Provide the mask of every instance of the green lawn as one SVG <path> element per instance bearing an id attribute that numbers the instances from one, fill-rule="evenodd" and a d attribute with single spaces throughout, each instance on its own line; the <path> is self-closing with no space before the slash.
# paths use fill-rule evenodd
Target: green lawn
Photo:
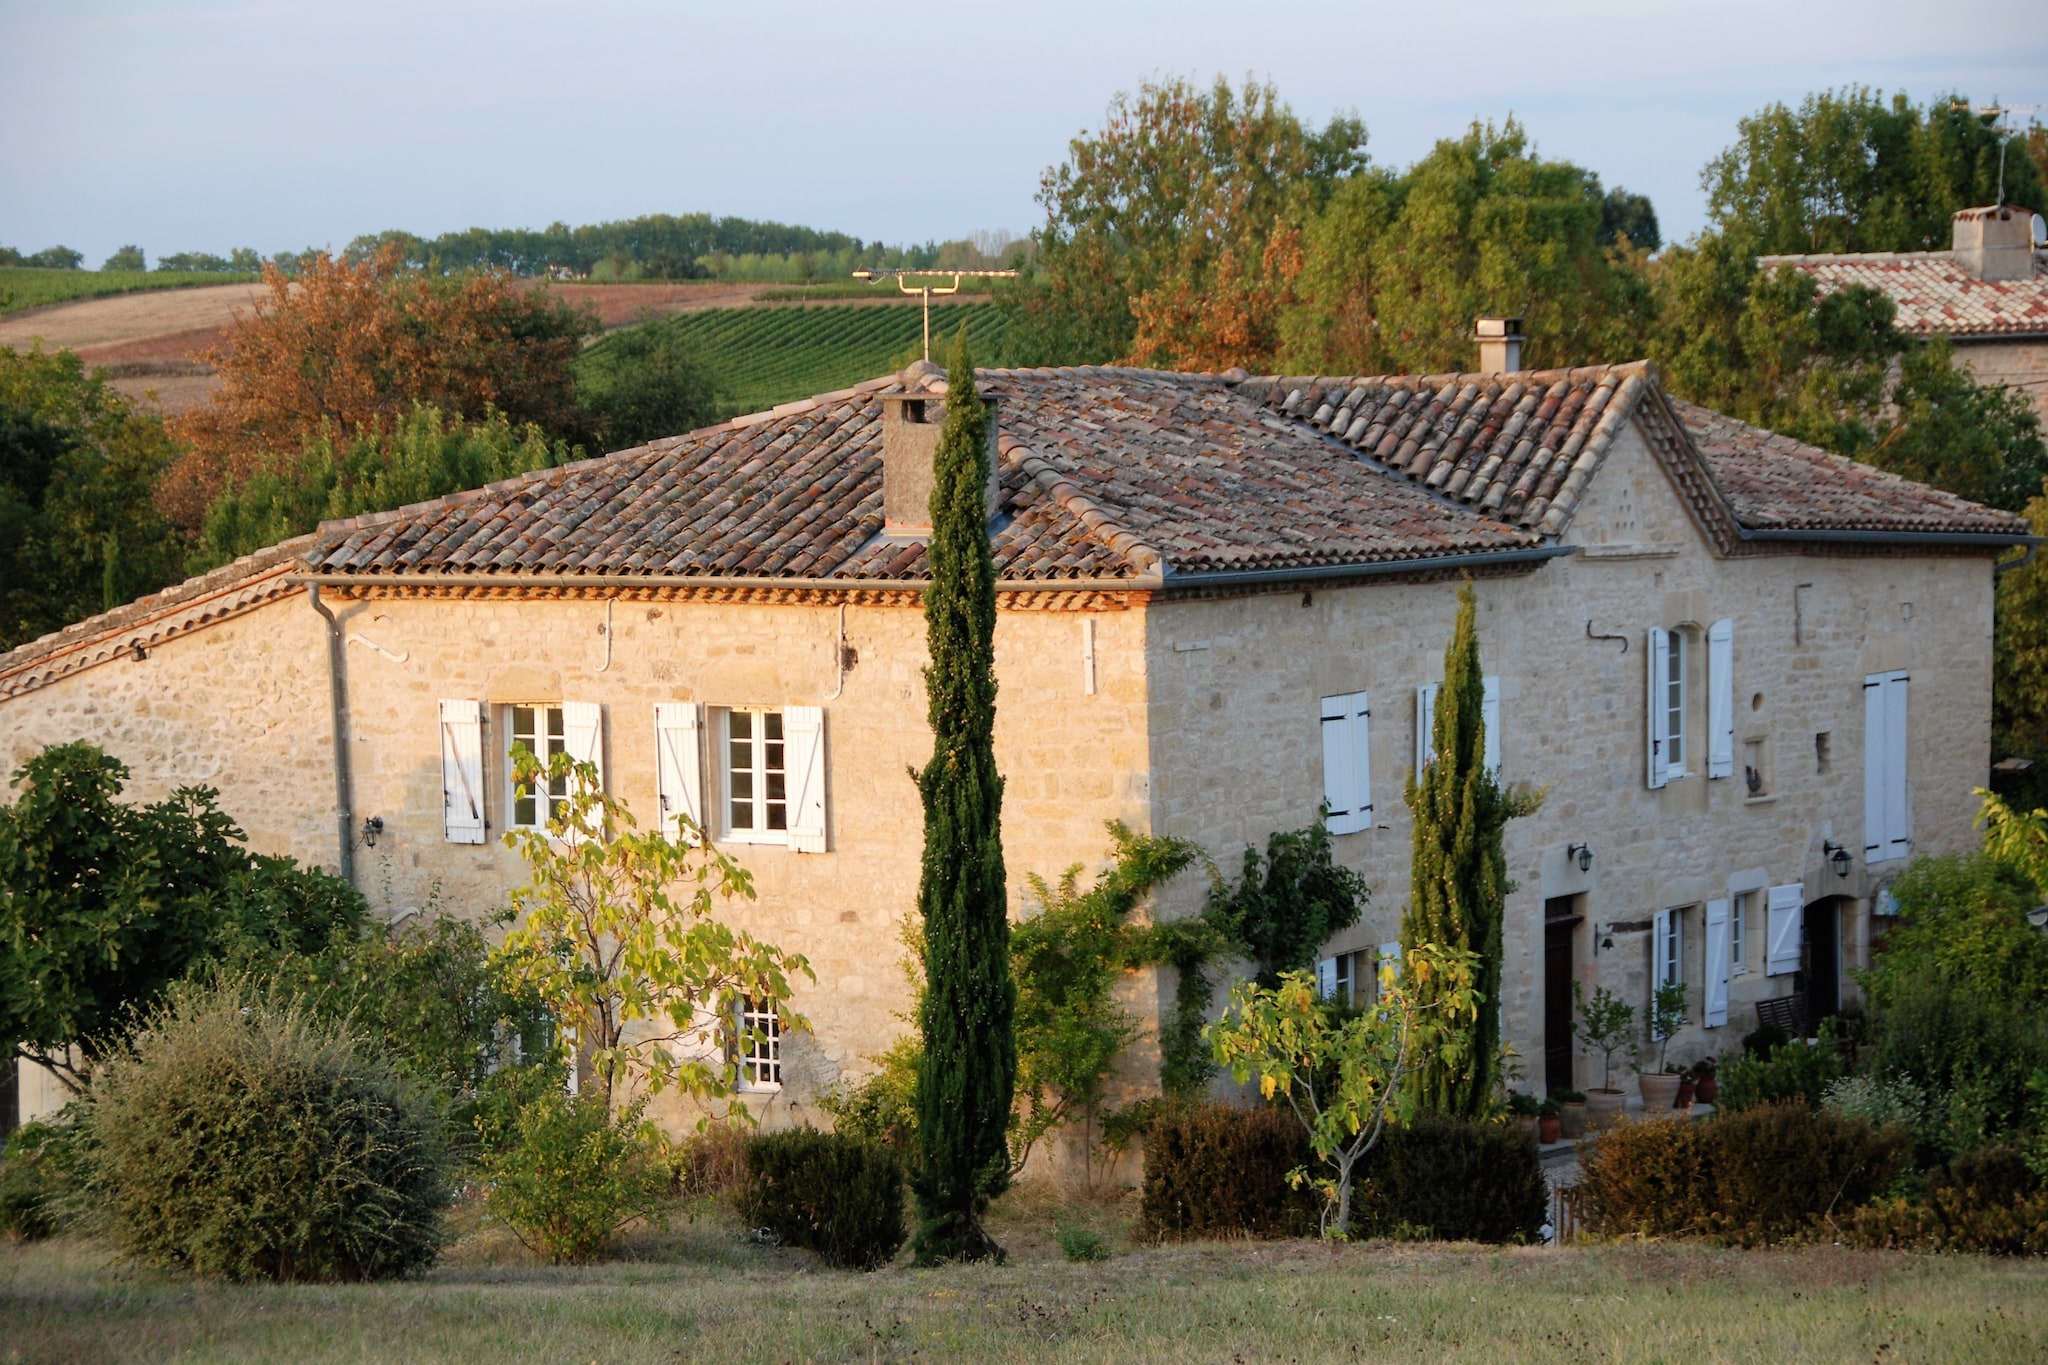
<path id="1" fill-rule="evenodd" d="M 194 287 L 249 282 L 261 278 L 255 274 L 235 273 L 56 270 L 22 267 L 0 267 L 0 314 L 74 300 L 157 289 Z"/>
<path id="2" fill-rule="evenodd" d="M 1064 1264 L 1051 1243 L 1050 1210 L 1009 1210 L 997 1230 L 1013 1253 L 1010 1265 L 861 1275 L 820 1270 L 802 1254 L 757 1246 L 712 1213 L 631 1240 L 628 1259 L 586 1269 L 540 1267 L 500 1233 L 470 1227 L 427 1279 L 379 1286 L 296 1287 L 212 1285 L 124 1267 L 92 1244 L 70 1238 L 38 1246 L 0 1245 L 0 1361 L 203 1360 L 613 1361 L 1042 1360 L 1115 1362 L 1316 1360 L 1649 1361 L 2040 1361 L 2048 1339 L 2048 1268 L 2037 1263 L 1812 1249 L 1747 1253 L 1690 1245 L 1608 1245 L 1563 1250 L 1239 1242 L 1145 1249 L 1119 1238 L 1120 1254 L 1102 1265 Z M 1125 1215 L 1097 1207 L 1087 1221 L 1114 1233 Z"/>

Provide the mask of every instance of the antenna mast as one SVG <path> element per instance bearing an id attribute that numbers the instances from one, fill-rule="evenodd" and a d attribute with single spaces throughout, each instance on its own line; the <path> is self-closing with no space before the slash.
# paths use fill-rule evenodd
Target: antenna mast
<path id="1" fill-rule="evenodd" d="M 2004 178 L 2007 150 L 2015 134 L 2010 122 L 2010 116 L 2015 113 L 2032 113 L 2044 108 L 2039 104 L 2002 104 L 1996 102 L 1982 105 L 1972 104 L 1965 106 L 1959 100 L 1958 107 L 1967 107 L 1973 114 L 1993 116 L 1996 121 L 1994 126 L 2000 137 L 1999 148 L 2000 156 L 1995 206 L 2003 208 L 2005 199 Z"/>
<path id="2" fill-rule="evenodd" d="M 930 303 L 932 296 L 958 294 L 963 278 L 1010 278 L 1018 276 L 1018 270 L 964 269 L 863 269 L 852 272 L 852 279 L 867 281 L 894 278 L 901 293 L 908 295 L 923 295 L 923 343 L 924 359 L 930 361 Z M 951 276 L 951 286 L 937 286 L 927 283 L 914 287 L 905 281 L 912 276 L 935 277 Z"/>

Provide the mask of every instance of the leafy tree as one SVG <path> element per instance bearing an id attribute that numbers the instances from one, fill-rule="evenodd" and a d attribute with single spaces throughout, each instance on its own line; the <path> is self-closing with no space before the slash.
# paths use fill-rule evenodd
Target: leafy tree
<path id="1" fill-rule="evenodd" d="M 1991 506 L 2021 513 L 2041 493 L 2048 473 L 2048 445 L 2043 442 L 2039 418 L 2022 389 L 1978 382 L 1956 360 L 1946 337 L 1906 347 L 1889 400 L 1894 414 L 1881 421 L 1876 438 L 1862 459 L 1881 468 Z"/>
<path id="2" fill-rule="evenodd" d="M 602 790 L 594 766 L 557 753 L 545 768 L 523 744 L 514 751 L 513 781 L 521 789 L 540 781 L 566 785 L 567 799 L 552 806 L 545 829 L 510 829 L 503 840 L 527 861 L 531 879 L 512 898 L 518 920 L 501 947 L 512 978 L 535 992 L 559 1023 L 576 1031 L 574 1050 L 589 1061 L 607 1107 L 622 1099 L 620 1087 L 630 1082 L 652 1094 L 672 1086 L 692 1098 L 726 1098 L 736 1093 L 740 1079 L 726 1052 L 757 1040 L 752 1030 L 740 1032 L 738 1001 L 774 1007 L 785 1029 L 801 1030 L 806 1022 L 787 1008 L 794 973 L 815 977 L 803 956 L 782 952 L 714 916 L 719 904 L 753 899 L 751 876 L 685 820 L 681 843 L 657 831 L 642 834 L 624 802 Z"/>
<path id="3" fill-rule="evenodd" d="M 1305 127 L 1272 86 L 1249 83 L 1239 92 L 1220 79 L 1206 92 L 1185 79 L 1169 78 L 1113 100 L 1101 131 L 1072 140 L 1067 160 L 1044 173 L 1038 196 L 1048 215 L 1038 234 L 1035 274 L 1002 294 L 1023 364 L 1101 363 L 1127 356 L 1170 367 L 1257 365 L 1274 352 L 1274 309 L 1297 267 L 1295 242 L 1303 224 L 1339 182 L 1363 169 L 1365 130 L 1355 117 L 1337 116 L 1319 132 Z"/>
<path id="4" fill-rule="evenodd" d="M 1171 878 L 1197 858 L 1199 850 L 1188 841 L 1137 834 L 1119 821 L 1110 824 L 1116 859 L 1085 893 L 1079 888 L 1080 864 L 1069 867 L 1055 886 L 1033 873 L 1028 880 L 1040 909 L 1011 930 L 1012 973 L 1016 982 L 1017 1122 L 1013 1138 L 1013 1171 L 1021 1169 L 1036 1141 L 1078 1116 L 1084 1126 L 1084 1152 L 1092 1152 L 1097 1114 L 1115 1058 L 1137 1034 L 1137 1020 L 1114 999 L 1114 988 L 1127 971 L 1157 960 L 1154 935 L 1128 919 L 1159 884 Z"/>
<path id="5" fill-rule="evenodd" d="M 236 248 L 230 253 L 229 268 L 237 272 L 259 273 L 263 264 L 260 256 L 253 248 Z"/>
<path id="6" fill-rule="evenodd" d="M 101 271 L 123 271 L 140 272 L 146 269 L 146 259 L 142 248 L 132 244 L 118 248 L 102 265 Z"/>
<path id="7" fill-rule="evenodd" d="M 195 252 L 181 252 L 166 256 L 160 256 L 154 269 L 160 273 L 226 273 L 240 268 L 226 258 L 211 253 Z M 252 261 L 246 268 L 253 271 L 261 267 Z"/>
<path id="8" fill-rule="evenodd" d="M 184 547 L 152 503 L 152 486 L 176 455 L 157 418 L 137 415 L 98 371 L 88 372 L 73 352 L 17 351 L 0 346 L 0 651 L 179 579 L 184 574 Z"/>
<path id="9" fill-rule="evenodd" d="M 535 424 L 515 427 L 502 412 L 488 410 L 481 421 L 470 423 L 422 404 L 398 419 L 389 431 L 365 431 L 343 444 L 325 430 L 311 438 L 293 462 L 280 461 L 256 468 L 243 480 L 230 480 L 209 503 L 190 567 L 196 573 L 314 529 L 320 521 L 393 509 L 571 461 L 581 456 L 581 449 L 550 438 Z"/>
<path id="10" fill-rule="evenodd" d="M 1616 187 L 1608 192 L 1601 202 L 1600 244 L 1604 247 L 1618 246 L 1624 238 L 1630 246 L 1654 252 L 1662 245 L 1661 233 L 1653 205 L 1647 196 Z"/>
<path id="11" fill-rule="evenodd" d="M 1358 1164 L 1379 1139 L 1390 1119 L 1416 1111 L 1410 1078 L 1420 1059 L 1436 1058 L 1454 1069 L 1470 1062 L 1477 1016 L 1486 1012 L 1475 978 L 1476 962 L 1468 950 L 1418 942 L 1407 950 L 1402 971 L 1383 970 L 1378 999 L 1369 1008 L 1353 1012 L 1319 997 L 1312 972 L 1287 972 L 1271 988 L 1247 981 L 1234 989 L 1223 1018 L 1208 1030 L 1215 1060 L 1242 1085 L 1256 1077 L 1264 1099 L 1283 1099 L 1306 1130 L 1314 1153 L 1335 1175 L 1317 1182 L 1326 1194 L 1321 1226 L 1325 1237 L 1344 1238 L 1350 1226 L 1353 1175 Z"/>
<path id="12" fill-rule="evenodd" d="M 650 320 L 604 338 L 583 353 L 575 364 L 577 400 L 590 439 L 602 449 L 616 450 L 692 430 L 715 420 L 717 404 L 712 375 L 703 358 L 678 330 Z"/>
<path id="13" fill-rule="evenodd" d="M 81 252 L 59 245 L 34 253 L 24 253 L 15 248 L 0 246 L 0 266 L 16 266 L 26 268 L 53 269 L 77 269 L 81 267 L 84 258 Z"/>
<path id="14" fill-rule="evenodd" d="M 170 984 L 230 953 L 318 949 L 338 930 L 352 930 L 365 914 L 361 898 L 338 880 L 279 859 L 253 858 L 243 846 L 243 833 L 214 805 L 216 794 L 208 788 L 182 788 L 160 803 L 136 807 L 116 801 L 129 774 L 125 765 L 86 743 L 47 747 L 12 776 L 18 799 L 0 810 L 0 1045 L 16 1057 L 43 1062 L 76 1086 L 143 1008 L 155 1003 Z"/>
<path id="15" fill-rule="evenodd" d="M 996 769 L 993 742 L 996 684 L 994 675 L 995 577 L 985 498 L 990 458 L 986 407 L 979 397 L 963 332 L 949 357 L 946 417 L 935 456 L 926 616 L 930 661 L 925 674 L 934 753 L 917 777 L 926 833 L 918 901 L 924 926 L 926 990 L 920 1013 L 923 1048 L 916 1095 L 921 1160 L 913 1181 L 921 1215 L 915 1250 L 919 1264 L 1003 1257 L 981 1222 L 988 1202 L 1007 1188 L 1010 1166 L 1006 1135 L 1017 1071 L 1004 864 L 1000 826 L 1003 780 Z"/>
<path id="16" fill-rule="evenodd" d="M 1213 888 L 1203 917 L 1253 961 L 1260 986 L 1273 987 L 1282 974 L 1311 967 L 1323 943 L 1358 922 L 1371 893 L 1358 873 L 1334 862 L 1329 831 L 1321 821 L 1306 829 L 1269 835 L 1264 863 L 1255 848 L 1245 848 L 1240 879 L 1234 887 L 1219 880 Z"/>
<path id="17" fill-rule="evenodd" d="M 1796 111 L 1775 103 L 1740 122 L 1738 141 L 1715 158 L 1701 174 L 1714 232 L 1741 240 L 1753 254 L 1783 254 L 1947 250 L 1952 240 L 1951 217 L 1955 211 L 1996 202 L 2002 138 L 1991 116 L 1974 114 L 1959 94 L 1916 107 L 1901 93 L 1887 100 L 1866 86 L 1808 95 Z M 2042 204 L 2043 179 L 2022 146 L 2007 149 L 2004 174 L 2006 203 Z"/>
<path id="18" fill-rule="evenodd" d="M 1292 370 L 1355 374 L 1463 372 L 1474 367 L 1473 322 L 1480 315 L 1522 316 L 1531 339 L 1524 357 L 1531 368 L 1602 362 L 1637 351 L 1651 311 L 1640 258 L 1648 244 L 1633 241 L 1630 253 L 1614 247 L 1608 205 L 1597 176 L 1573 164 L 1537 157 L 1521 125 L 1511 118 L 1502 128 L 1475 123 L 1462 139 L 1440 141 L 1429 155 L 1402 174 L 1363 174 L 1346 179 L 1307 228 L 1304 262 L 1293 300 L 1281 316 L 1282 360 Z"/>
<path id="19" fill-rule="evenodd" d="M 494 408 L 520 427 L 530 422 L 560 436 L 572 433 L 577 423 L 571 365 L 593 319 L 505 276 L 490 274 L 457 279 L 433 278 L 404 269 L 395 246 L 360 264 L 317 253 L 295 277 L 273 267 L 265 271 L 269 297 L 233 323 L 222 346 L 209 354 L 220 384 L 210 402 L 172 420 L 173 431 L 192 447 L 168 477 L 159 498 L 175 522 L 196 529 L 220 487 L 299 453 L 309 441 L 325 433 L 350 436 L 388 432 L 419 403 L 475 420 Z"/>
<path id="20" fill-rule="evenodd" d="M 2000 852 L 1917 858 L 1891 886 L 1899 917 L 1871 968 L 1858 977 L 1878 1011 L 1924 978 L 1939 981 L 1994 1005 L 2033 1014 L 2048 1000 L 2048 938 L 2027 921 L 2027 914 L 2040 903 L 2041 890 L 2029 873 L 2041 866 L 2039 821 L 1998 804 L 1986 804 L 1992 827 L 1991 846 Z M 2008 861 L 2005 853 L 2019 853 L 2024 861 Z"/>
<path id="21" fill-rule="evenodd" d="M 1470 1046 L 1427 1053 L 1409 1081 L 1422 1108 L 1470 1117 L 1486 1114 L 1500 1081 L 1499 1009 L 1505 898 L 1512 888 L 1506 869 L 1504 833 L 1507 820 L 1534 812 L 1541 798 L 1507 793 L 1485 759 L 1482 674 L 1476 631 L 1476 599 L 1469 582 L 1460 587 L 1455 631 L 1445 651 L 1444 674 L 1432 720 L 1432 762 L 1405 782 L 1404 797 L 1414 817 L 1411 900 L 1404 916 L 1401 937 L 1406 945 L 1440 944 L 1471 955 L 1470 988 L 1484 1005 L 1472 1019 Z M 1423 1005 L 1435 1004 L 1438 990 L 1454 986 L 1448 979 L 1415 981 L 1414 987 Z"/>

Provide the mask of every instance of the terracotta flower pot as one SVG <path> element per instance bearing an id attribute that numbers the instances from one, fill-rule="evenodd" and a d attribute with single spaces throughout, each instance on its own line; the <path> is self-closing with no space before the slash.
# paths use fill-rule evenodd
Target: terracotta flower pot
<path id="1" fill-rule="evenodd" d="M 1576 1140 L 1585 1136 L 1588 1126 L 1588 1104 L 1584 1101 L 1568 1101 L 1561 1104 L 1561 1116 L 1562 1134 L 1565 1138 Z"/>
<path id="2" fill-rule="evenodd" d="M 1543 1115 L 1538 1118 L 1538 1141 L 1543 1144 L 1552 1144 L 1561 1140 L 1562 1132 L 1562 1124 L 1561 1117 L 1557 1115 Z"/>
<path id="3" fill-rule="evenodd" d="M 1683 1111 L 1689 1109 L 1695 1097 L 1697 1082 L 1692 1078 L 1683 1078 L 1680 1083 L 1674 1101 L 1674 1105 L 1677 1110 Z"/>
<path id="4" fill-rule="evenodd" d="M 1711 1104 L 1717 1100 L 1719 1087 L 1717 1074 L 1710 1074 L 1696 1081 L 1695 1097 L 1699 1102 Z"/>
<path id="5" fill-rule="evenodd" d="M 1612 1125 L 1622 1112 L 1625 1102 L 1625 1094 L 1620 1090 L 1591 1089 L 1587 1093 L 1587 1127 L 1589 1131 L 1600 1131 Z"/>
<path id="6" fill-rule="evenodd" d="M 1672 1111 L 1682 1077 L 1674 1073 L 1644 1073 L 1639 1076 L 1639 1088 L 1646 1113 L 1668 1113 Z"/>

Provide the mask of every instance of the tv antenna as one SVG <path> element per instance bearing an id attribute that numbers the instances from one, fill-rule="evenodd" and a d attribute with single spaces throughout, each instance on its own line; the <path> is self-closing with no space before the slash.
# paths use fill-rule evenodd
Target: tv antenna
<path id="1" fill-rule="evenodd" d="M 2037 112 L 2045 106 L 2038 104 L 2004 104 L 1995 102 L 1988 104 L 1967 104 L 1957 100 L 1956 107 L 1966 107 L 1974 114 L 1992 116 L 1995 120 L 1994 127 L 2000 136 L 1999 148 L 2000 152 L 1996 206 L 2004 207 L 2004 178 L 2007 149 L 2016 134 L 2009 119 L 2012 114 Z"/>
<path id="2" fill-rule="evenodd" d="M 865 269 L 852 271 L 852 279 L 866 281 L 894 278 L 902 294 L 923 296 L 923 350 L 925 360 L 930 361 L 930 300 L 935 295 L 945 296 L 958 294 L 963 278 L 1009 278 L 1018 276 L 1020 272 L 1013 269 Z M 912 276 L 931 277 L 951 276 L 951 286 L 939 286 L 927 283 L 914 287 L 906 281 Z"/>

